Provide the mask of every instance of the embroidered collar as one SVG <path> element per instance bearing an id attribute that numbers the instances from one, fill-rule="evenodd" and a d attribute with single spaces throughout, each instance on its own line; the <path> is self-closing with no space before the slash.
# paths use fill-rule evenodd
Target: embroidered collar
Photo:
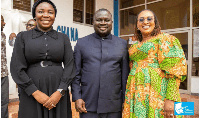
<path id="1" fill-rule="evenodd" d="M 105 37 L 100 37 L 97 33 L 93 33 L 93 36 L 98 39 L 107 39 L 112 40 L 112 34 L 110 34 Z"/>
<path id="2" fill-rule="evenodd" d="M 39 37 L 45 34 L 55 39 L 56 40 L 58 38 L 57 31 L 53 30 L 53 28 L 49 31 L 48 32 L 44 32 L 40 31 L 36 26 L 36 28 L 32 30 L 32 38 L 34 39 Z"/>

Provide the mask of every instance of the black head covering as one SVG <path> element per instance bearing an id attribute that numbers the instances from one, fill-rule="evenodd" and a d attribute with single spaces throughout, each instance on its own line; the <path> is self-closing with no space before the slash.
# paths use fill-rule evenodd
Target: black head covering
<path id="1" fill-rule="evenodd" d="M 36 8 L 40 3 L 45 2 L 46 2 L 52 5 L 55 11 L 55 16 L 56 18 L 57 10 L 55 5 L 52 1 L 48 0 L 39 0 L 35 2 L 32 8 L 32 15 L 34 19 L 35 17 L 35 12 Z"/>

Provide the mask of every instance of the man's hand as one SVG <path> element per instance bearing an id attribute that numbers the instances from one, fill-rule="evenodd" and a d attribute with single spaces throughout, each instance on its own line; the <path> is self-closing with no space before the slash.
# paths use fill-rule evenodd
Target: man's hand
<path id="1" fill-rule="evenodd" d="M 62 96 L 59 91 L 54 92 L 52 95 L 51 95 L 49 100 L 45 103 L 42 105 L 44 106 L 49 110 L 51 110 L 54 106 L 55 108 L 57 104 L 60 100 Z"/>
<path id="2" fill-rule="evenodd" d="M 164 106 L 164 118 L 175 118 L 174 113 L 174 101 L 170 100 L 166 100 Z M 172 114 L 173 114 L 173 115 L 172 116 Z"/>
<path id="3" fill-rule="evenodd" d="M 87 113 L 85 106 L 85 102 L 81 99 L 79 99 L 75 101 L 75 107 L 77 112 L 82 113 L 82 112 Z"/>
<path id="4" fill-rule="evenodd" d="M 41 104 L 42 104 L 46 103 L 49 99 L 51 97 L 48 96 L 44 93 L 38 90 L 33 93 L 32 94 L 32 95 L 37 101 L 38 102 Z"/>

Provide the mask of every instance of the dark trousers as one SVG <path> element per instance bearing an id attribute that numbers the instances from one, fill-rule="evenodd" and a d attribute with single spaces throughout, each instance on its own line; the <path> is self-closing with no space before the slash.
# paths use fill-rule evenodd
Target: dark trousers
<path id="1" fill-rule="evenodd" d="M 80 118 L 122 118 L 122 112 L 120 111 L 121 112 L 115 112 L 107 113 L 103 113 L 97 114 L 99 113 L 94 112 L 80 113 Z"/>
<path id="2" fill-rule="evenodd" d="M 4 77 L 2 77 L 1 80 L 1 118 L 8 118 L 8 110 L 9 96 L 9 87 L 8 76 Z"/>

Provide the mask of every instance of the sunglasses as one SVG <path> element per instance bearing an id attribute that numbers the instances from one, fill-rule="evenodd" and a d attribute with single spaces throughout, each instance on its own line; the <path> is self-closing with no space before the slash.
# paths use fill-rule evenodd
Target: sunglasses
<path id="1" fill-rule="evenodd" d="M 147 22 L 152 22 L 153 20 L 153 16 L 149 16 L 146 18 L 147 20 Z M 145 21 L 145 18 L 144 17 L 140 17 L 139 20 L 139 22 L 143 23 Z"/>

